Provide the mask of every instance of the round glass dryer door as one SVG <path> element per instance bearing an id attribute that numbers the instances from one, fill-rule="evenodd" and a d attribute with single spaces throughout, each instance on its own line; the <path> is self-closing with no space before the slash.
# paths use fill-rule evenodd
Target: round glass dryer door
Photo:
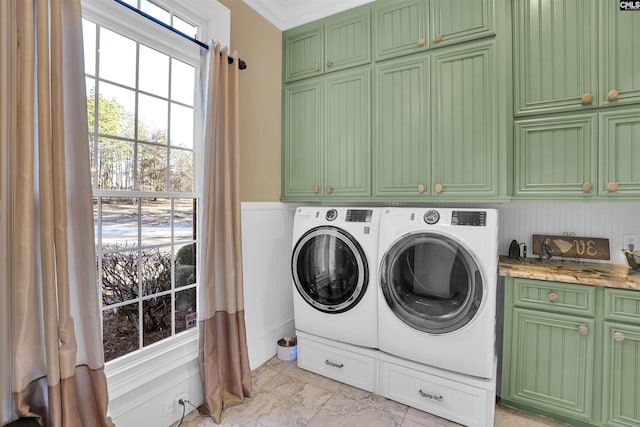
<path id="1" fill-rule="evenodd" d="M 344 312 L 355 306 L 363 296 L 368 282 L 368 268 L 363 251 L 358 243 L 348 232 L 335 227 L 323 226 L 312 229 L 302 236 L 294 247 L 292 258 L 292 272 L 295 285 L 301 296 L 312 306 L 320 311 L 336 313 Z"/>
<path id="2" fill-rule="evenodd" d="M 461 328 L 473 319 L 481 305 L 483 296 L 483 279 L 477 263 L 471 254 L 459 243 L 445 236 L 426 232 L 407 235 L 394 243 L 381 260 L 381 289 L 388 305 L 398 318 L 408 325 L 418 330 L 433 334 L 441 334 L 451 332 Z"/>

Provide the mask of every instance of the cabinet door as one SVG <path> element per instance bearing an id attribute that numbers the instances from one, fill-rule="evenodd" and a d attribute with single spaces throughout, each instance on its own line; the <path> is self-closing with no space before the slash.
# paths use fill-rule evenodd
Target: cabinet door
<path id="1" fill-rule="evenodd" d="M 330 72 L 371 62 L 371 52 L 370 41 L 371 37 L 370 12 L 369 8 L 359 8 L 354 11 L 341 14 L 337 17 L 333 17 L 326 20 L 324 32 L 325 36 L 325 71 Z"/>
<path id="2" fill-rule="evenodd" d="M 543 113 L 591 108 L 597 105 L 597 37 L 596 8 L 598 0 L 557 0 L 551 1 L 529 0 L 515 0 L 514 5 L 514 96 L 516 114 L 533 113 Z"/>
<path id="3" fill-rule="evenodd" d="M 640 326 L 634 326 L 609 322 L 605 322 L 603 367 L 604 365 L 603 382 L 604 389 L 603 398 L 603 425 L 624 427 L 635 426 L 640 426 L 640 410 L 638 406 L 640 399 Z"/>
<path id="4" fill-rule="evenodd" d="M 383 0 L 375 3 L 373 11 L 374 17 L 374 37 L 375 60 L 380 60 L 421 51 L 428 48 L 428 35 L 427 0 Z"/>
<path id="5" fill-rule="evenodd" d="M 466 41 L 495 34 L 494 25 L 494 0 L 431 0 L 430 6 L 431 30 L 430 39 L 432 48 Z"/>
<path id="6" fill-rule="evenodd" d="M 430 121 L 428 108 L 429 90 L 429 79 L 426 59 L 412 58 L 393 61 L 377 67 L 376 72 L 374 118 L 374 195 L 391 198 L 395 196 L 409 198 L 423 197 L 429 194 L 429 169 L 430 145 L 429 141 Z"/>
<path id="7" fill-rule="evenodd" d="M 592 400 L 594 373 L 594 320 L 580 317 L 513 308 L 511 342 L 505 343 L 505 357 L 510 356 L 510 376 L 506 379 L 509 383 L 507 399 L 531 407 L 579 420 L 590 421 L 592 414 Z"/>
<path id="8" fill-rule="evenodd" d="M 600 195 L 609 198 L 640 197 L 640 109 L 634 109 L 609 111 L 600 114 L 600 149 L 599 153 L 600 165 Z"/>
<path id="9" fill-rule="evenodd" d="M 597 115 L 593 114 L 576 115 L 517 120 L 514 125 L 515 129 L 514 141 L 515 177 L 514 196 L 519 197 L 546 198 L 556 196 L 560 198 L 583 198 L 596 194 L 597 170 Z"/>
<path id="10" fill-rule="evenodd" d="M 284 79 L 288 82 L 321 74 L 324 70 L 324 49 L 323 27 L 321 23 L 311 23 L 283 33 L 283 55 Z"/>
<path id="11" fill-rule="evenodd" d="M 601 1 L 602 26 L 600 72 L 601 86 L 600 101 L 603 106 L 640 102 L 640 12 L 633 10 L 619 10 L 619 1 Z"/>
<path id="12" fill-rule="evenodd" d="M 323 108 L 323 80 L 319 78 L 288 85 L 284 88 L 283 149 L 283 185 L 282 198 L 292 197 L 296 200 L 316 200 L 321 194 L 322 174 Z"/>
<path id="13" fill-rule="evenodd" d="M 347 196 L 371 196 L 371 164 L 370 111 L 371 107 L 370 98 L 370 69 L 361 69 L 345 71 L 326 77 L 325 122 L 325 146 L 324 161 L 325 166 L 324 181 L 324 190 L 327 197 L 336 198 Z"/>
<path id="14" fill-rule="evenodd" d="M 451 47 L 436 52 L 432 58 L 433 91 L 431 107 L 432 125 L 432 157 L 431 161 L 432 175 L 431 192 L 439 197 L 470 195 L 492 195 L 496 193 L 498 167 L 497 133 L 497 106 L 495 60 L 493 42 Z"/>

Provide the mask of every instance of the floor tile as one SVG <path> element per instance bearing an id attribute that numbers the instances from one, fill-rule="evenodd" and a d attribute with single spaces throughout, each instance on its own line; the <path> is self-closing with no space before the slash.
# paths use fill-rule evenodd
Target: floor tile
<path id="1" fill-rule="evenodd" d="M 409 407 L 403 423 L 401 427 L 416 427 L 420 426 L 437 427 L 456 427 L 461 425 L 456 423 L 417 409 Z"/>
<path id="2" fill-rule="evenodd" d="M 351 427 L 356 426 L 379 427 L 398 427 L 402 424 L 403 416 L 398 417 L 391 413 L 380 409 L 375 408 L 362 401 L 348 398 L 336 393 L 316 414 L 308 425 L 310 427 Z"/>
<path id="3" fill-rule="evenodd" d="M 337 391 L 341 384 L 340 382 L 334 380 L 299 368 L 295 365 L 291 365 L 281 372 L 287 375 L 298 380 L 317 386 L 329 391 L 333 392 Z"/>
<path id="4" fill-rule="evenodd" d="M 342 396 L 356 400 L 365 403 L 374 408 L 389 412 L 395 417 L 403 419 L 407 412 L 408 407 L 405 405 L 388 399 L 382 396 L 371 393 L 346 384 L 341 384 L 336 392 L 336 396 Z"/>

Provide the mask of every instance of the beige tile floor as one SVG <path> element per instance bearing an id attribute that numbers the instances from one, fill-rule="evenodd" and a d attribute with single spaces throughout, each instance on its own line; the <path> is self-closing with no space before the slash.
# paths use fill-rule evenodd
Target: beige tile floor
<path id="1" fill-rule="evenodd" d="M 224 411 L 221 426 L 252 427 L 289 427 L 298 426 L 321 427 L 442 427 L 459 426 L 457 424 L 382 397 L 298 368 L 295 362 L 283 362 L 275 358 L 253 371 L 253 397 L 246 400 L 244 404 Z M 558 427 L 564 425 L 552 421 L 496 406 L 495 426 L 522 427 Z M 181 427 L 203 427 L 216 425 L 210 417 L 199 414 L 196 409 L 185 416 Z"/>

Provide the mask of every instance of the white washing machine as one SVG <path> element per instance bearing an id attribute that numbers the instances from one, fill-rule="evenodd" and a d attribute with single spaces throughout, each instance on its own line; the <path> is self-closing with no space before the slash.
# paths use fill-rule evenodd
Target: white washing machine
<path id="1" fill-rule="evenodd" d="M 379 244 L 379 286 L 378 305 L 379 349 L 388 354 L 426 365 L 475 377 L 495 380 L 495 331 L 498 258 L 498 231 L 497 210 L 491 209 L 416 208 L 382 208 Z"/>
<path id="2" fill-rule="evenodd" d="M 377 316 L 377 261 L 380 208 L 359 208 L 299 207 L 296 211 L 294 220 L 292 262 L 294 316 L 296 330 L 327 339 L 369 348 L 377 348 L 378 343 Z"/>

